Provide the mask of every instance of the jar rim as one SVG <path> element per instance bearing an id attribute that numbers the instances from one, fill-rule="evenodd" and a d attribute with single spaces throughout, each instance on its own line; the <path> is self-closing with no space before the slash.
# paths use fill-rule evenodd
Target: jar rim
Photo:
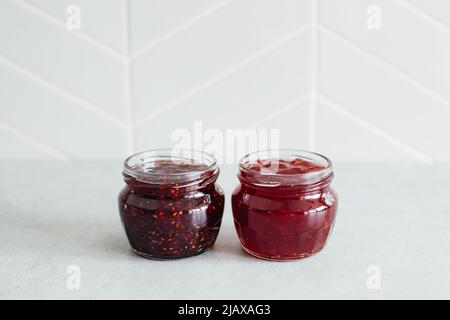
<path id="1" fill-rule="evenodd" d="M 123 164 L 124 168 L 123 173 L 136 179 L 146 182 L 154 182 L 163 177 L 168 177 L 176 181 L 192 181 L 200 178 L 206 174 L 218 171 L 217 159 L 212 155 L 203 151 L 193 149 L 173 148 L 158 148 L 156 149 L 151 149 L 135 153 L 124 160 Z M 162 173 L 157 171 L 146 171 L 145 165 L 153 162 L 157 160 L 190 161 L 196 161 L 206 166 L 201 169 L 182 172 L 166 172 Z"/>
<path id="2" fill-rule="evenodd" d="M 281 184 L 281 180 L 290 185 L 297 184 L 312 184 L 329 178 L 331 179 L 333 175 L 332 161 L 327 157 L 319 153 L 301 149 L 295 149 L 282 148 L 278 149 L 266 149 L 246 154 L 239 162 L 240 172 L 245 174 L 247 179 L 249 178 L 259 185 L 273 185 L 273 181 L 270 181 L 272 178 L 278 177 L 283 179 L 278 181 L 277 185 Z M 323 169 L 302 173 L 281 173 L 270 171 L 263 171 L 255 170 L 247 165 L 259 159 L 264 159 L 264 157 L 269 158 L 276 158 L 281 159 L 289 157 L 296 157 L 308 160 L 323 166 Z M 265 176 L 269 181 L 264 181 Z"/>

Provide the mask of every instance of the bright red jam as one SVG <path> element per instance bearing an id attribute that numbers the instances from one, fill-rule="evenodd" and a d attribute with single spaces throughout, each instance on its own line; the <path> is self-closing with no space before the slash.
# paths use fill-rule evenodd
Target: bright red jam
<path id="1" fill-rule="evenodd" d="M 260 258 L 272 260 L 291 260 L 307 257 L 321 250 L 324 246 L 333 227 L 337 208 L 337 195 L 329 186 L 333 178 L 331 163 L 327 158 L 311 152 L 286 150 L 277 152 L 277 158 L 270 155 L 265 156 L 260 153 L 251 154 L 241 159 L 239 178 L 241 183 L 234 192 L 232 196 L 232 206 L 235 226 L 243 248 L 249 253 Z"/>
<path id="2" fill-rule="evenodd" d="M 212 157 L 213 165 L 182 158 L 175 160 L 156 152 L 148 152 L 131 156 L 125 163 L 125 169 L 123 174 L 126 185 L 119 195 L 119 207 L 122 223 L 132 249 L 138 254 L 148 258 L 165 259 L 188 257 L 202 253 L 213 245 L 218 235 L 224 207 L 224 195 L 216 182 L 219 172 Z"/>

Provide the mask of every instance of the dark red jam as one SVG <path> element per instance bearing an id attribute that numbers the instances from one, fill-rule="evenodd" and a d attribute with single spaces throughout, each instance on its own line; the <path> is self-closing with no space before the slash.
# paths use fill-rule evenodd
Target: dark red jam
<path id="1" fill-rule="evenodd" d="M 272 260 L 291 260 L 307 257 L 321 250 L 324 246 L 329 236 L 334 224 L 337 207 L 337 195 L 329 186 L 333 178 L 331 163 L 328 159 L 316 153 L 292 150 L 284 150 L 250 154 L 241 160 L 239 178 L 241 183 L 234 192 L 232 196 L 232 207 L 235 226 L 243 248 L 249 253 L 260 258 Z"/>
<path id="2" fill-rule="evenodd" d="M 132 249 L 138 254 L 148 258 L 165 259 L 188 257 L 202 253 L 213 245 L 218 235 L 224 207 L 224 194 L 216 182 L 219 172 L 218 168 L 213 157 L 200 152 L 194 152 L 197 157 L 201 156 L 201 161 L 183 156 L 174 157 L 170 150 L 158 150 L 137 154 L 126 160 L 123 174 L 126 185 L 119 195 L 119 207 L 122 223 Z"/>

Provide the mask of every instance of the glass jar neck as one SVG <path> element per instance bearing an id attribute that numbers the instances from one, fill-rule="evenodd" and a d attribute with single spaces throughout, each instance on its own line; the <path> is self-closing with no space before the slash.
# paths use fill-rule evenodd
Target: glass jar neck
<path id="1" fill-rule="evenodd" d="M 317 153 L 302 150 L 284 149 L 278 150 L 267 150 L 249 154 L 241 159 L 239 166 L 240 169 L 238 177 L 241 183 L 248 187 L 270 192 L 275 190 L 278 192 L 308 193 L 325 188 L 332 182 L 334 176 L 331 161 L 327 158 Z M 281 168 L 282 164 L 286 168 Z M 299 167 L 294 166 L 299 165 Z"/>
<path id="2" fill-rule="evenodd" d="M 310 193 L 327 188 L 333 180 L 334 175 L 331 173 L 325 177 L 317 180 L 313 180 L 309 182 L 309 183 L 303 180 L 295 179 L 295 177 L 289 177 L 289 179 L 279 176 L 274 176 L 263 178 L 260 177 L 256 178 L 250 178 L 241 172 L 240 171 L 238 177 L 242 185 L 248 188 L 254 189 L 270 193 L 274 192 L 276 190 L 277 193 Z"/>
<path id="3" fill-rule="evenodd" d="M 214 184 L 218 177 L 219 173 L 219 168 L 217 170 L 196 180 L 177 180 L 175 181 L 170 178 L 164 179 L 154 182 L 147 180 L 140 180 L 134 177 L 130 176 L 124 172 L 123 175 L 125 183 L 134 189 L 145 190 L 183 190 L 187 192 L 206 188 Z"/>
<path id="4" fill-rule="evenodd" d="M 213 156 L 203 152 L 193 150 L 179 149 L 157 149 L 134 154 L 125 161 L 124 166 L 123 174 L 125 182 L 132 187 L 149 190 L 158 189 L 158 190 L 183 189 L 187 191 L 204 188 L 212 184 L 217 180 L 219 173 L 219 169 Z"/>

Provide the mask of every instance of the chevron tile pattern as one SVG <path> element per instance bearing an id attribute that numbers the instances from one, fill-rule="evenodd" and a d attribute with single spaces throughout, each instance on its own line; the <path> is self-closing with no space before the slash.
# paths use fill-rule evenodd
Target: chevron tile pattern
<path id="1" fill-rule="evenodd" d="M 450 149 L 447 142 L 450 133 L 450 2 L 442 0 L 179 0 L 0 0 L 0 158 L 46 158 L 59 160 L 121 158 L 133 151 L 173 145 L 171 133 L 180 128 L 192 130 L 194 121 L 201 120 L 205 129 L 254 128 L 280 129 L 281 147 L 312 149 L 324 153 L 337 160 L 381 161 L 414 161 L 426 163 L 450 160 Z M 66 25 L 67 7 L 75 5 L 81 9 L 81 30 L 69 30 Z M 379 28 L 373 30 L 367 26 L 371 5 L 379 9 Z"/>

